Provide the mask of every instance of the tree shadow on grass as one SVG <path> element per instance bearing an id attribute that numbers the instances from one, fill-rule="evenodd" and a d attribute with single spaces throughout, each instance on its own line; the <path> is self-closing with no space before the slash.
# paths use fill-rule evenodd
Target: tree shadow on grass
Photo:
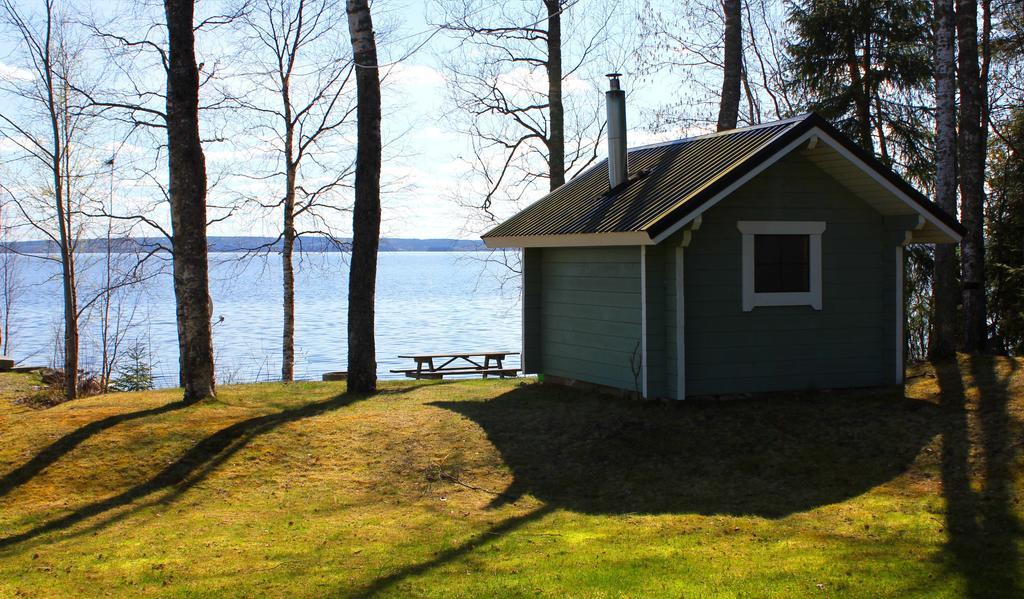
<path id="1" fill-rule="evenodd" d="M 23 532 L 0 538 L 0 550 L 45 534 L 64 530 L 90 518 L 100 516 L 145 498 L 165 488 L 169 492 L 152 503 L 168 503 L 204 479 L 220 465 L 258 436 L 285 424 L 333 411 L 372 397 L 409 393 L 423 384 L 382 392 L 372 395 L 346 393 L 327 400 L 240 421 L 226 427 L 203 439 L 151 478 L 116 495 L 81 507 L 64 516 L 46 522 Z M 94 530 L 112 523 L 145 506 L 140 504 L 133 509 L 113 515 L 91 527 L 87 530 Z"/>
<path id="2" fill-rule="evenodd" d="M 488 543 L 513 532 L 534 521 L 538 521 L 555 510 L 551 505 L 544 505 L 527 513 L 509 518 L 491 528 L 452 548 L 439 552 L 431 559 L 407 566 L 389 575 L 374 580 L 369 585 L 353 595 L 353 597 L 360 598 L 372 597 L 408 578 L 422 574 L 466 555 Z"/>
<path id="3" fill-rule="evenodd" d="M 1013 422 L 1009 412 L 1009 381 L 1018 363 L 1009 359 L 1009 374 L 1000 376 L 995 358 L 975 355 L 965 358 L 966 364 L 952 362 L 936 365 L 935 369 L 943 400 L 943 423 L 942 486 L 946 504 L 947 548 L 957 569 L 965 577 L 968 597 L 1010 597 L 1024 594 L 1020 578 L 1021 557 L 1017 548 L 1022 526 L 1013 512 L 1014 467 L 1020 440 L 1019 424 Z M 962 379 L 962 369 L 969 372 L 978 391 L 977 399 L 968 399 Z M 971 486 L 974 479 L 980 481 L 980 486 Z"/>
<path id="4" fill-rule="evenodd" d="M 27 462 L 4 475 L 0 480 L 0 498 L 5 496 L 37 475 L 43 470 L 54 463 L 93 436 L 125 422 L 159 415 L 190 406 L 195 403 L 176 401 L 153 408 L 113 415 L 94 421 L 66 434 L 41 450 Z"/>
<path id="5" fill-rule="evenodd" d="M 777 518 L 855 497 L 905 471 L 938 430 L 937 407 L 927 402 L 906 399 L 889 391 L 868 391 L 729 401 L 690 401 L 668 404 L 611 399 L 568 389 L 555 392 L 541 385 L 524 386 L 490 401 L 441 402 L 433 404 L 468 417 L 480 425 L 512 471 L 514 480 L 494 504 L 507 502 L 527 493 L 552 506 L 590 514 L 677 513 L 748 515 Z"/>
<path id="6" fill-rule="evenodd" d="M 526 493 L 545 503 L 541 508 L 505 521 L 458 546 L 372 582 L 356 596 L 368 597 L 467 555 L 483 545 L 559 509 L 595 514 L 676 513 L 755 515 L 776 518 L 854 497 L 905 472 L 939 428 L 936 405 L 906 398 L 887 391 L 867 391 L 734 401 L 689 401 L 672 404 L 618 400 L 574 390 L 528 384 L 492 400 L 431 403 L 473 420 L 482 428 L 512 471 L 513 482 L 490 506 L 513 502 Z"/>

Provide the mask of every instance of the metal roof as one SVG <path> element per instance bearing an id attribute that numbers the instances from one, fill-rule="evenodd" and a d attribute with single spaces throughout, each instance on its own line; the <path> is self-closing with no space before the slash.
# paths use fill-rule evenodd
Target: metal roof
<path id="1" fill-rule="evenodd" d="M 816 127 L 835 139 L 933 215 L 958 232 L 963 228 L 905 181 L 856 145 L 816 114 L 811 113 L 786 120 L 659 144 L 629 149 L 628 154 L 629 177 L 626 183 L 613 190 L 609 186 L 606 161 L 600 162 L 485 234 L 483 239 L 534 236 L 554 236 L 603 233 L 648 233 L 652 238 L 698 208 L 705 202 L 811 129 Z"/>

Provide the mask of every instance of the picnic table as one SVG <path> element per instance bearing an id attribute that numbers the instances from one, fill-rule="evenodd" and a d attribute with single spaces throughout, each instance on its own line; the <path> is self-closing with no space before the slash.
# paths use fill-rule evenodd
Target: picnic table
<path id="1" fill-rule="evenodd" d="M 416 364 L 415 368 L 392 369 L 391 373 L 404 373 L 408 378 L 421 379 L 441 379 L 447 375 L 482 375 L 485 379 L 490 375 L 496 375 L 502 378 L 509 376 L 516 376 L 520 368 L 508 368 L 503 365 L 503 361 L 509 356 L 519 355 L 519 352 L 505 351 L 472 351 L 447 353 L 399 355 L 400 358 L 413 360 Z"/>

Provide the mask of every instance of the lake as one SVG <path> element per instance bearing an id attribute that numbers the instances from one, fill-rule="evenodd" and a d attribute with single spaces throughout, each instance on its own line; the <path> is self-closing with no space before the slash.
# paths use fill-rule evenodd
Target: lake
<path id="1" fill-rule="evenodd" d="M 376 311 L 376 342 L 378 373 L 383 378 L 401 377 L 387 371 L 412 363 L 396 358 L 399 354 L 464 350 L 521 350 L 521 327 L 519 278 L 509 279 L 506 267 L 485 261 L 486 252 L 384 252 L 379 254 Z M 237 253 L 211 254 L 211 292 L 214 304 L 214 332 L 217 375 L 221 384 L 279 379 L 282 317 L 281 264 L 279 255 L 243 258 Z M 296 261 L 296 379 L 318 379 L 323 372 L 346 369 L 346 329 L 348 272 L 347 253 L 308 254 Z M 10 353 L 18 362 L 45 365 L 59 360 L 62 300 L 58 263 L 19 256 L 16 269 L 20 289 L 13 308 Z M 176 323 L 170 272 L 159 272 L 140 291 L 125 299 L 123 314 L 134 312 L 134 323 L 126 338 L 130 342 L 137 340 L 149 350 L 158 386 L 176 386 L 178 373 Z M 94 309 L 82 326 L 82 368 L 94 370 L 101 359 L 99 317 Z M 89 301 L 89 288 L 99 275 L 101 254 L 84 254 L 81 259 L 81 302 Z M 519 366 L 518 358 L 505 365 Z"/>

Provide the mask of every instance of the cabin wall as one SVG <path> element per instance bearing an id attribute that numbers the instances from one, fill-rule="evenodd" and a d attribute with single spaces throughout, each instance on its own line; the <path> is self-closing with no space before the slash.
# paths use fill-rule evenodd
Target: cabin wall
<path id="1" fill-rule="evenodd" d="M 633 391 L 636 385 L 630 360 L 641 341 L 641 293 L 640 248 L 636 246 L 586 248 L 582 247 L 530 249 L 526 251 L 527 273 L 524 283 L 527 297 L 525 354 L 531 371 L 565 379 L 582 381 Z M 539 363 L 531 354 L 539 357 Z"/>
<path id="2" fill-rule="evenodd" d="M 542 249 L 524 248 L 522 252 L 521 261 L 523 276 L 522 315 L 523 331 L 522 368 L 524 374 L 537 374 L 541 372 L 541 299 L 542 295 L 541 260 Z"/>
<path id="3" fill-rule="evenodd" d="M 668 354 L 668 341 L 674 330 L 667 318 L 667 303 L 674 300 L 674 293 L 671 297 L 667 294 L 674 281 L 666 278 L 665 265 L 667 245 L 645 246 L 645 277 L 647 308 L 647 321 L 646 354 L 648 366 L 647 371 L 647 398 L 660 398 L 670 394 L 666 361 Z"/>
<path id="4" fill-rule="evenodd" d="M 705 213 L 684 254 L 686 395 L 698 395 L 883 385 L 897 382 L 896 351 L 902 345 L 897 339 L 896 247 L 902 234 L 891 230 L 882 216 L 796 152 L 765 171 Z M 818 311 L 808 306 L 755 307 L 751 312 L 742 311 L 741 236 L 736 223 L 741 220 L 826 221 L 826 229 L 822 237 L 822 309 Z M 665 367 L 666 395 L 674 395 L 676 337 L 673 330 L 666 338 Z M 676 301 L 665 301 L 662 312 L 665 322 L 675 324 Z M 666 250 L 662 271 L 675 273 L 675 254 Z M 681 232 L 661 244 L 674 249 L 682 239 Z"/>

